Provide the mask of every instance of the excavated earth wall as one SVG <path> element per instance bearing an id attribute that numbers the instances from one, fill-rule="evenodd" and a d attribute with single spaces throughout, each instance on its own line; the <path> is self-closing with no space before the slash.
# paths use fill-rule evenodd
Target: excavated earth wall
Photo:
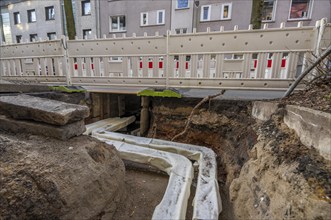
<path id="1" fill-rule="evenodd" d="M 283 119 L 287 109 L 279 108 L 277 104 L 267 103 L 270 108 L 263 112 L 252 112 L 252 103 L 244 101 L 213 100 L 196 110 L 188 130 L 184 135 L 179 137 L 175 141 L 205 146 L 213 149 L 218 156 L 218 178 L 224 211 L 220 214 L 220 219 L 331 219 L 331 166 L 329 161 L 322 157 L 314 147 L 306 147 L 294 131 L 288 128 Z M 170 140 L 177 134 L 184 130 L 186 120 L 194 107 L 202 99 L 163 99 L 153 98 L 151 102 L 151 125 L 148 136 L 163 139 Z M 262 120 L 253 118 L 252 114 L 260 115 Z"/>

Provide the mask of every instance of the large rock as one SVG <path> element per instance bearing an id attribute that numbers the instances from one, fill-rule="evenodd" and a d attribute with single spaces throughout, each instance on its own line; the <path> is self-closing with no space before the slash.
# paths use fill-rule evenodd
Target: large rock
<path id="1" fill-rule="evenodd" d="M 0 109 L 1 109 L 12 117 L 16 119 L 27 119 L 44 122 L 49 124 L 60 125 L 64 125 L 72 122 L 79 121 L 89 116 L 89 110 L 86 106 L 70 104 L 53 100 L 40 98 L 26 95 L 19 95 L 17 96 L 0 96 Z"/>
<path id="2" fill-rule="evenodd" d="M 40 135 L 57 138 L 57 139 L 66 140 L 72 137 L 81 135 L 85 132 L 86 128 L 83 120 L 64 125 L 63 126 L 51 125 L 43 123 L 31 121 L 23 120 L 17 120 L 7 117 L 3 115 L 0 115 L 0 129 L 11 132 L 17 134 L 22 133 L 26 133 Z"/>
<path id="3" fill-rule="evenodd" d="M 67 141 L 62 141 L 40 136 L 15 135 L 0 133 L 0 219 L 75 219 L 79 220 L 84 219 L 111 219 L 115 211 L 119 207 L 119 202 L 123 192 L 125 171 L 123 163 L 114 148 L 90 137 L 84 136 L 73 138 Z"/>

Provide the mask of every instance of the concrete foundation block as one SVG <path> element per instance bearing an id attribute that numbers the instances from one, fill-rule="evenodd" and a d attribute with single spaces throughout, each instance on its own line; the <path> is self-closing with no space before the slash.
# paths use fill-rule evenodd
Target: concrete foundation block
<path id="1" fill-rule="evenodd" d="M 7 114 L 16 119 L 25 119 L 37 121 L 55 125 L 63 125 L 84 119 L 89 116 L 89 108 L 85 106 L 81 105 L 69 104 L 64 102 L 25 95 L 19 95 L 17 96 L 0 96 L 0 109 Z"/>
<path id="2" fill-rule="evenodd" d="M 278 110 L 279 106 L 279 104 L 278 103 L 266 102 L 260 101 L 256 101 L 254 102 L 253 103 L 252 112 L 252 116 L 255 118 L 260 120 L 265 121 L 269 120 L 274 113 Z"/>
<path id="3" fill-rule="evenodd" d="M 287 105 L 286 108 L 286 113 L 284 117 L 284 123 L 290 128 L 294 130 L 299 137 L 301 141 L 305 146 L 309 147 L 313 147 L 317 149 L 321 155 L 326 159 L 331 160 L 331 114 L 299 106 Z"/>
<path id="4" fill-rule="evenodd" d="M 43 123 L 31 121 L 21 120 L 17 120 L 7 117 L 3 115 L 0 115 L 0 129 L 14 133 L 26 133 L 51 137 L 63 140 L 66 140 L 72 137 L 81 135 L 85 132 L 86 128 L 83 120 L 75 122 L 65 125 L 61 126 L 51 125 Z"/>

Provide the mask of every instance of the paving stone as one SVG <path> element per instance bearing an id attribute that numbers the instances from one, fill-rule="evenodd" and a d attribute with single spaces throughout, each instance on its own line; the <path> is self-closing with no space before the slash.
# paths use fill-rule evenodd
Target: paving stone
<path id="1" fill-rule="evenodd" d="M 0 114 L 0 129 L 14 133 L 28 133 L 37 135 L 41 135 L 55 138 L 63 140 L 66 140 L 72 137 L 81 135 L 85 132 L 86 128 L 83 120 L 71 123 L 66 125 L 60 126 L 37 122 L 24 120 L 16 120 Z"/>
<path id="2" fill-rule="evenodd" d="M 25 95 L 19 95 L 17 96 L 0 96 L 0 109 L 12 117 L 16 119 L 27 119 L 31 120 L 44 122 L 49 124 L 60 125 L 64 125 L 75 121 L 79 121 L 89 116 L 89 109 L 87 106 L 71 104 L 54 100 L 47 99 Z"/>

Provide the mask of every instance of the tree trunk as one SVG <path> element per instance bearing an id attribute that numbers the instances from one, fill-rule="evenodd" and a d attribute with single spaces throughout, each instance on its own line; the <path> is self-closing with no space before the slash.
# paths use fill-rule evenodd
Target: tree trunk
<path id="1" fill-rule="evenodd" d="M 253 0 L 252 5 L 251 23 L 253 25 L 253 29 L 259 29 L 261 28 L 262 12 L 264 1 L 265 0 Z"/>
<path id="2" fill-rule="evenodd" d="M 75 25 L 73 13 L 72 2 L 71 0 L 64 0 L 64 6 L 65 10 L 66 22 L 67 31 L 69 39 L 75 39 L 76 33 L 75 29 Z"/>

